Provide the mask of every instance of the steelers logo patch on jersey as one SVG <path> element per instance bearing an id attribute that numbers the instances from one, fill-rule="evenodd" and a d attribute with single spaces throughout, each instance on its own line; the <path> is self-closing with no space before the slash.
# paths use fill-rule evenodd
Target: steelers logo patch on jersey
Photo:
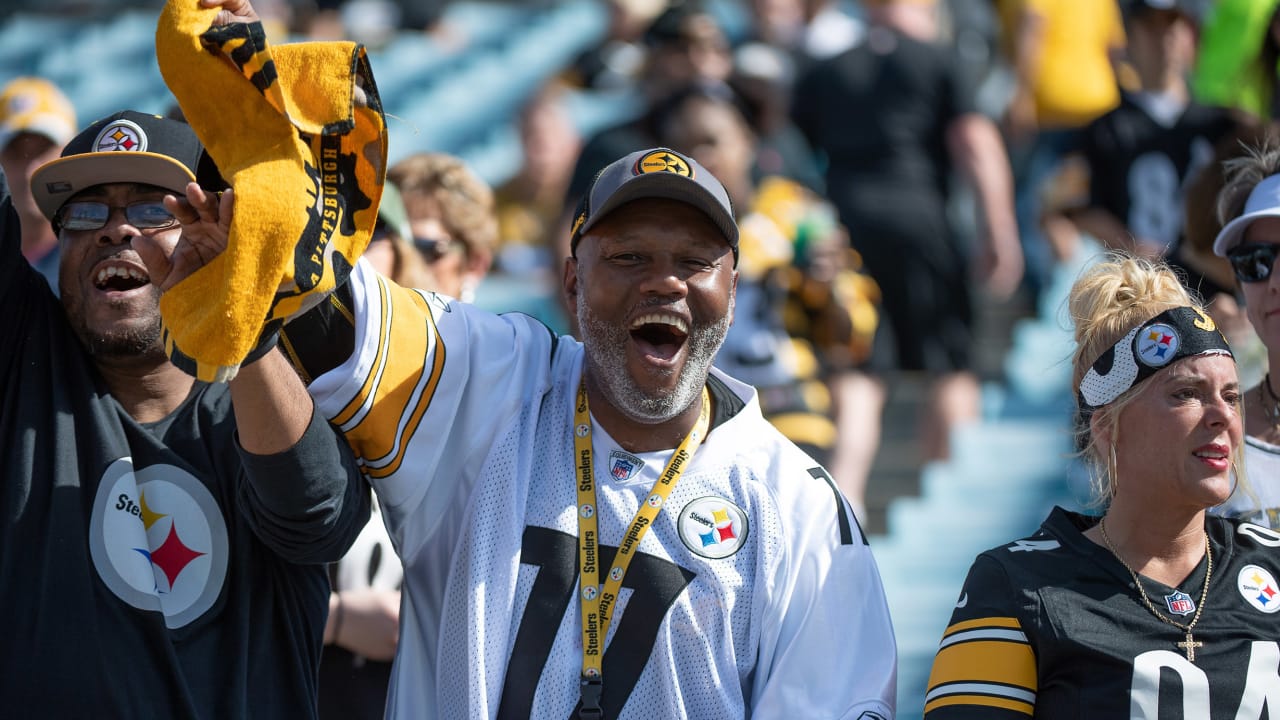
<path id="1" fill-rule="evenodd" d="M 726 499 L 710 496 L 694 500 L 685 505 L 680 514 L 677 522 L 680 536 L 685 545 L 694 553 L 710 559 L 721 559 L 734 554 L 742 547 L 748 535 L 749 525 L 746 513 L 739 507 Z"/>
<path id="2" fill-rule="evenodd" d="M 692 179 L 694 175 L 693 169 L 684 159 L 669 151 L 662 150 L 649 153 L 640 158 L 636 165 L 635 174 L 639 175 L 660 172 L 668 172 L 684 176 Z"/>
<path id="3" fill-rule="evenodd" d="M 121 600 L 138 609 L 162 612 L 167 628 L 182 628 L 210 609 L 219 596 L 227 574 L 229 543 L 225 521 L 217 502 L 204 484 L 180 467 L 161 464 L 134 470 L 132 458 L 122 458 L 110 464 L 100 481 L 90 522 L 90 548 L 94 566 L 103 582 Z"/>
<path id="4" fill-rule="evenodd" d="M 1139 358 L 1147 365 L 1153 367 L 1162 367 L 1171 361 L 1176 355 L 1180 342 L 1180 338 L 1177 331 L 1167 324 L 1158 323 L 1142 328 L 1137 337 L 1137 349 Z"/>
<path id="5" fill-rule="evenodd" d="M 140 126 L 128 120 L 121 119 L 111 123 L 102 129 L 95 139 L 92 147 L 94 152 L 109 152 L 118 151 L 141 152 L 146 151 L 148 142 L 146 134 Z"/>
<path id="6" fill-rule="evenodd" d="M 1271 572 L 1257 565 L 1247 565 L 1240 570 L 1237 576 L 1237 586 L 1241 595 L 1248 603 L 1261 612 L 1270 614 L 1280 610 L 1280 588 Z"/>

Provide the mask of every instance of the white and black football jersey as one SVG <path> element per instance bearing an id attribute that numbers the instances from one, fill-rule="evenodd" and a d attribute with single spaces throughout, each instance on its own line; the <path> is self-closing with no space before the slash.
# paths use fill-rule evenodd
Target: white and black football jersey
<path id="1" fill-rule="evenodd" d="M 926 720 L 1026 718 L 1231 720 L 1277 717 L 1280 703 L 1280 534 L 1261 526 L 1213 517 L 1205 519 L 1212 553 L 1211 580 L 1189 649 L 1185 632 L 1157 618 L 1143 603 L 1129 572 L 1112 553 L 1081 534 L 1098 521 L 1057 508 L 1034 535 L 980 554 L 971 568 L 935 659 L 925 704 Z M 1148 597 L 1161 613 L 1185 625 L 1195 615 L 1208 565 L 1203 561 L 1178 588 L 1142 578 Z"/>
<path id="2" fill-rule="evenodd" d="M 583 346 L 522 314 L 497 316 L 437 295 L 397 287 L 360 262 L 349 284 L 355 350 L 342 364 L 316 377 L 310 387 L 321 411 L 346 433 L 378 495 L 390 534 L 405 567 L 401 638 L 388 704 L 390 718 L 568 718 L 579 704 L 582 661 L 573 413 L 583 362 Z M 889 615 L 875 561 L 852 513 L 827 473 L 762 419 L 752 389 L 716 371 L 708 383 L 716 410 L 711 430 L 638 547 L 608 633 L 603 664 L 603 707 L 608 718 L 891 718 L 895 695 L 896 651 Z M 604 568 L 608 568 L 625 531 L 670 453 L 628 454 L 593 422 L 597 513 Z"/>
<path id="3" fill-rule="evenodd" d="M 1090 172 L 1090 205 L 1106 209 L 1140 239 L 1170 249 L 1179 240 L 1183 225 L 1183 188 L 1188 179 L 1213 159 L 1215 144 L 1232 129 L 1233 122 L 1227 110 L 1192 103 L 1186 106 L 1165 107 L 1149 95 L 1125 93 L 1119 106 L 1092 122 L 1083 133 L 1083 150 Z"/>

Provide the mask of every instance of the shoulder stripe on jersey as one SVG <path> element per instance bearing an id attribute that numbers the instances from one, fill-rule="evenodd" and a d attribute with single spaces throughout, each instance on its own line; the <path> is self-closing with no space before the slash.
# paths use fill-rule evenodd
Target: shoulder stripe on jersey
<path id="1" fill-rule="evenodd" d="M 372 478 L 388 477 L 399 469 L 407 449 L 433 399 L 443 373 L 446 353 L 426 297 L 419 291 L 414 291 L 412 295 L 426 321 L 421 352 L 396 352 L 390 362 L 391 387 L 384 391 L 380 386 L 374 388 L 381 407 L 361 422 L 359 433 L 362 437 L 394 437 L 394 444 L 384 455 L 364 461 L 365 473 Z M 412 378 L 416 380 L 407 394 L 404 389 Z M 424 372 L 428 359 L 431 363 L 429 372 Z M 411 364 L 403 369 L 395 367 Z"/>
<path id="2" fill-rule="evenodd" d="M 372 364 L 374 371 L 368 373 L 361 388 L 342 410 L 329 420 L 345 432 L 349 430 L 367 408 L 373 397 L 373 389 L 387 362 L 392 314 L 389 289 L 384 278 L 377 276 L 378 296 L 381 310 L 380 315 L 379 334 L 376 353 Z"/>
<path id="3" fill-rule="evenodd" d="M 943 707 L 954 706 L 979 706 L 1021 713 L 1029 717 L 1033 715 L 1035 699 L 1033 694 L 1029 700 L 1025 700 L 1018 696 L 1002 696 L 999 688 L 993 686 L 972 687 L 969 693 L 959 692 L 938 697 L 926 696 L 925 714 Z"/>
<path id="4" fill-rule="evenodd" d="M 930 675 L 926 700 L 926 710 L 948 705 L 971 705 L 1006 709 L 1032 715 L 1038 686 L 1035 654 L 1016 618 L 999 617 L 965 621 L 953 624 L 945 632 Z"/>
<path id="5" fill-rule="evenodd" d="M 852 528 L 856 526 L 863 545 L 869 544 L 856 518 L 848 507 L 844 496 L 833 479 L 825 469 L 820 466 L 809 468 L 808 472 L 813 478 L 824 480 L 828 485 L 834 494 L 836 503 L 836 512 L 839 529 L 840 545 L 853 545 Z"/>

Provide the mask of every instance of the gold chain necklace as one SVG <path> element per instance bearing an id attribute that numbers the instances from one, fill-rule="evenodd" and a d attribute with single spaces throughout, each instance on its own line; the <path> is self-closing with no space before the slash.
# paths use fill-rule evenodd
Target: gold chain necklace
<path id="1" fill-rule="evenodd" d="M 1207 532 L 1205 537 L 1206 567 L 1206 575 L 1198 604 L 1191 620 L 1184 625 L 1169 618 L 1159 612 L 1149 598 L 1138 575 L 1120 555 L 1111 541 L 1107 533 L 1104 520 L 1100 520 L 1099 526 L 1103 540 L 1111 552 L 1129 572 L 1147 609 L 1159 619 L 1185 632 L 1185 640 L 1176 644 L 1185 651 L 1188 661 L 1194 662 L 1195 656 L 1194 649 L 1203 646 L 1203 642 L 1194 640 L 1192 629 L 1198 621 L 1204 608 L 1212 571 L 1212 556 Z"/>
<path id="2" fill-rule="evenodd" d="M 1269 372 L 1268 372 L 1260 386 L 1259 391 L 1262 409 L 1269 422 L 1274 426 L 1280 426 L 1280 399 L 1271 388 Z"/>

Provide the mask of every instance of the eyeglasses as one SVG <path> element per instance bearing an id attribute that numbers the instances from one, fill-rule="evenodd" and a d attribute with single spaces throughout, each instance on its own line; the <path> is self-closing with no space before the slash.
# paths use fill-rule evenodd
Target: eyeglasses
<path id="1" fill-rule="evenodd" d="M 421 253 L 428 263 L 434 263 L 453 251 L 466 253 L 466 244 L 456 240 L 414 236 L 413 243 L 416 249 Z"/>
<path id="2" fill-rule="evenodd" d="M 1228 253 L 1228 258 L 1238 280 L 1245 283 L 1259 282 L 1267 280 L 1271 274 L 1278 255 L 1280 255 L 1280 244 L 1268 243 L 1248 243 L 1237 246 Z"/>
<path id="3" fill-rule="evenodd" d="M 78 201 L 68 202 L 59 209 L 55 216 L 55 222 L 59 228 L 76 231 L 97 230 L 106 225 L 113 210 L 119 208 L 124 210 L 126 218 L 129 224 L 139 229 L 156 229 L 170 227 L 178 221 L 164 206 L 161 200 L 137 201 L 124 207 L 111 205 L 97 201 Z"/>

